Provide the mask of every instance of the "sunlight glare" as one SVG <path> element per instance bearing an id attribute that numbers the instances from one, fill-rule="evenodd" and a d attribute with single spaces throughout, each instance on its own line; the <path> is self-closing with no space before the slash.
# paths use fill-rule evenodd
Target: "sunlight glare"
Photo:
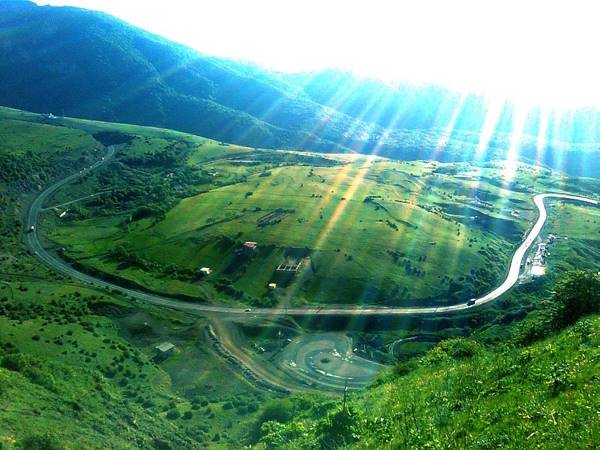
<path id="1" fill-rule="evenodd" d="M 168 3 L 149 1 L 142 8 L 138 2 L 117 0 L 37 0 L 42 4 L 66 4 L 102 10 L 192 47 L 206 54 L 252 61 L 270 68 L 285 71 L 309 71 L 332 67 L 353 71 L 360 75 L 395 82 L 433 83 L 460 90 L 496 97 L 509 98 L 519 104 L 537 104 L 561 108 L 600 103 L 600 91 L 596 87 L 600 74 L 595 45 L 600 39 L 600 29 L 597 25 L 598 9 L 595 3 L 580 0 L 479 2 L 472 0 L 403 2 L 339 0 L 325 2 L 314 0 L 281 2 L 276 0 L 200 2 L 174 0 Z"/>

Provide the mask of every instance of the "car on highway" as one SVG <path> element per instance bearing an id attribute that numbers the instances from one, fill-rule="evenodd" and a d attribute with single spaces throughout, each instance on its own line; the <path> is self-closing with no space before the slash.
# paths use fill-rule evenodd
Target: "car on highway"
<path id="1" fill-rule="evenodd" d="M 245 312 L 250 312 L 253 310 L 251 308 L 247 308 L 246 307 Z"/>
<path id="2" fill-rule="evenodd" d="M 476 301 L 476 299 L 474 298 L 471 299 L 467 301 L 467 306 L 471 306 L 475 305 Z"/>

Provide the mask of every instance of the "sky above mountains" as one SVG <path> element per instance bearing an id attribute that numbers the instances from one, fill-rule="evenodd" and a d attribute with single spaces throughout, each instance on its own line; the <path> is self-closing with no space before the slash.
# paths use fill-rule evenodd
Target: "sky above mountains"
<path id="1" fill-rule="evenodd" d="M 600 105 L 600 90 L 595 87 L 600 74 L 594 46 L 600 39 L 600 29 L 595 23 L 598 8 L 594 3 L 577 0 L 561 1 L 496 1 L 492 2 L 425 0 L 417 2 L 313 0 L 220 0 L 216 2 L 200 2 L 180 0 L 139 2 L 123 0 L 41 0 L 37 4 L 70 5 L 107 12 L 140 27 L 190 46 L 206 54 L 250 61 L 269 68 L 284 71 L 309 71 L 332 67 L 349 70 L 361 75 L 391 82 L 432 83 L 456 89 L 484 94 L 488 97 L 508 98 L 523 105 L 540 104 L 561 108 L 577 106 Z"/>

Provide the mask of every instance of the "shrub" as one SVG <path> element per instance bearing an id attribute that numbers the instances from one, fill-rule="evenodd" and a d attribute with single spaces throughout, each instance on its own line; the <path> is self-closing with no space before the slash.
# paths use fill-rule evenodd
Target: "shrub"
<path id="1" fill-rule="evenodd" d="M 401 377 L 406 375 L 415 370 L 419 367 L 418 360 L 414 358 L 404 361 L 400 361 L 395 364 L 394 369 L 394 374 Z"/>
<path id="2" fill-rule="evenodd" d="M 524 320 L 516 325 L 513 332 L 513 342 L 517 345 L 528 345 L 538 340 L 545 338 L 550 333 L 552 328 L 550 315 L 546 312 L 542 312 L 541 314 Z"/>
<path id="3" fill-rule="evenodd" d="M 260 441 L 265 444 L 266 448 L 280 448 L 291 441 L 299 439 L 301 436 L 306 435 L 308 431 L 305 425 L 301 422 L 292 422 L 288 424 L 283 424 L 273 421 L 263 423 L 261 430 L 263 437 Z"/>
<path id="4" fill-rule="evenodd" d="M 293 414 L 293 405 L 291 401 L 287 399 L 283 399 L 281 400 L 273 400 L 267 403 L 260 416 L 259 420 L 261 423 L 269 421 L 274 421 L 282 423 L 286 423 L 292 418 Z"/>
<path id="5" fill-rule="evenodd" d="M 254 424 L 252 435 L 254 442 L 257 442 L 263 435 L 262 425 L 267 422 L 272 422 L 287 423 L 292 419 L 294 411 L 293 403 L 288 399 L 279 399 L 275 400 L 272 400 L 266 404 Z"/>
<path id="6" fill-rule="evenodd" d="M 29 366 L 30 362 L 28 358 L 24 355 L 20 353 L 7 354 L 9 355 L 4 356 L 0 362 L 0 366 L 11 371 L 20 372 Z"/>
<path id="7" fill-rule="evenodd" d="M 346 447 L 354 442 L 358 441 L 358 435 L 359 415 L 351 408 L 339 410 L 329 414 L 326 418 L 320 421 L 317 425 L 316 430 L 319 437 L 321 448 L 332 449 Z"/>
<path id="8" fill-rule="evenodd" d="M 424 363 L 430 365 L 434 365 L 441 362 L 453 359 L 461 359 L 471 357 L 475 355 L 481 351 L 481 345 L 474 340 L 463 338 L 454 338 L 445 340 L 436 345 L 424 358 Z"/>
<path id="9" fill-rule="evenodd" d="M 600 276 L 594 272 L 586 271 L 575 271 L 567 273 L 557 284 L 556 288 L 551 297 L 553 322 L 554 328 L 561 329 L 576 322 L 580 318 L 585 315 L 600 311 Z"/>
<path id="10" fill-rule="evenodd" d="M 20 443 L 20 447 L 27 450 L 60 450 L 65 448 L 53 434 L 47 433 L 38 433 L 30 435 L 24 438 Z"/>
<path id="11" fill-rule="evenodd" d="M 167 413 L 166 417 L 171 420 L 174 420 L 180 417 L 180 414 L 178 410 L 176 409 L 172 409 Z"/>
<path id="12" fill-rule="evenodd" d="M 56 390 L 56 386 L 54 378 L 52 374 L 45 371 L 41 369 L 34 367 L 28 366 L 22 370 L 23 375 L 24 375 L 33 383 L 43 387 L 49 390 L 54 392 Z"/>

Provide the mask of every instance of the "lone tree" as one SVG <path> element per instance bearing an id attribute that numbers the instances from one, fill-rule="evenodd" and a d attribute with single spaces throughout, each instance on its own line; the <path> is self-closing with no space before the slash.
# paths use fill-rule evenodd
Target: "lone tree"
<path id="1" fill-rule="evenodd" d="M 573 324 L 581 317 L 588 314 L 596 312 L 600 312 L 600 276 L 596 273 L 588 271 L 573 271 L 567 273 L 557 284 L 555 290 L 552 295 L 552 313 L 553 323 L 556 328 L 561 328 Z"/>

